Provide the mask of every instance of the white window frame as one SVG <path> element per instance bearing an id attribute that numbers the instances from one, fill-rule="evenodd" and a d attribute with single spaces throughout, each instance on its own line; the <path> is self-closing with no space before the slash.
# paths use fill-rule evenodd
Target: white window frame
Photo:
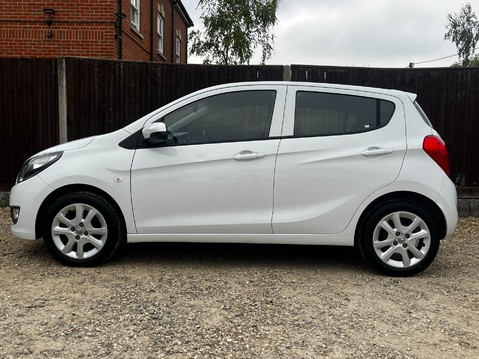
<path id="1" fill-rule="evenodd" d="M 140 0 L 130 0 L 131 5 L 131 9 L 130 13 L 131 17 L 131 23 L 139 32 L 140 28 Z"/>
<path id="2" fill-rule="evenodd" d="M 180 63 L 181 61 L 181 40 L 179 36 L 176 36 L 176 63 Z"/>
<path id="3" fill-rule="evenodd" d="M 164 19 L 159 10 L 157 13 L 157 29 L 158 41 L 157 48 L 159 53 L 164 54 Z"/>

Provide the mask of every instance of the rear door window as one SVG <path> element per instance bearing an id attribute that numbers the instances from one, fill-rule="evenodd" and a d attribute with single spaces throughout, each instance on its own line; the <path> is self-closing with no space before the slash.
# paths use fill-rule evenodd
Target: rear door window
<path id="1" fill-rule="evenodd" d="M 294 133 L 294 137 L 324 136 L 348 134 L 360 133 L 374 130 L 386 126 L 393 114 L 395 109 L 394 103 L 385 100 L 366 97 L 338 94 L 316 92 L 298 91 L 296 95 L 296 99 Z"/>

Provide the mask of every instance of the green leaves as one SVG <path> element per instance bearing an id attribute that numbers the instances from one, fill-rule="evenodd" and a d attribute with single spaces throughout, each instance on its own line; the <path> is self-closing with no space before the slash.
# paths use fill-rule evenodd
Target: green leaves
<path id="1" fill-rule="evenodd" d="M 276 15 L 280 0 L 199 0 L 198 7 L 202 8 L 203 12 L 201 16 L 205 29 L 204 31 L 194 30 L 189 34 L 190 50 L 191 54 L 204 57 L 204 63 L 229 64 L 249 64 L 255 49 L 260 46 L 262 53 L 261 64 L 271 57 L 274 41 L 272 29 L 277 20 Z"/>
<path id="2" fill-rule="evenodd" d="M 445 40 L 449 40 L 455 43 L 457 49 L 460 62 L 463 66 L 470 66 L 477 62 L 477 56 L 474 58 L 474 53 L 476 45 L 479 40 L 479 22 L 469 3 L 464 5 L 459 13 L 448 14 L 448 23 L 446 26 L 447 31 L 445 35 Z"/>

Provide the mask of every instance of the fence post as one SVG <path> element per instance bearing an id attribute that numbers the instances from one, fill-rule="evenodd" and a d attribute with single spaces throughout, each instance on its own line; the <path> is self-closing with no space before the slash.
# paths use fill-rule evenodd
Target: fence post
<path id="1" fill-rule="evenodd" d="M 283 81 L 291 81 L 291 66 L 289 65 L 284 65 L 283 68 Z"/>
<path id="2" fill-rule="evenodd" d="M 64 143 L 68 141 L 67 122 L 67 90 L 66 67 L 66 62 L 64 57 L 60 57 L 57 61 L 58 79 L 58 95 L 59 117 L 59 142 Z"/>

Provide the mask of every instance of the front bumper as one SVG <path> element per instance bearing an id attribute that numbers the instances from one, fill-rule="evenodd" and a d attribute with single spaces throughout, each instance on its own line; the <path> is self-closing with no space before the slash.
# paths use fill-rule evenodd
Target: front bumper
<path id="1" fill-rule="evenodd" d="M 29 179 L 16 185 L 11 189 L 10 198 L 10 205 L 12 216 L 14 208 L 18 213 L 18 215 L 16 223 L 12 220 L 11 230 L 14 236 L 24 239 L 33 240 L 37 239 L 35 229 L 36 220 L 39 209 L 44 200 L 53 190 L 43 181 L 39 175 L 37 175 Z"/>

